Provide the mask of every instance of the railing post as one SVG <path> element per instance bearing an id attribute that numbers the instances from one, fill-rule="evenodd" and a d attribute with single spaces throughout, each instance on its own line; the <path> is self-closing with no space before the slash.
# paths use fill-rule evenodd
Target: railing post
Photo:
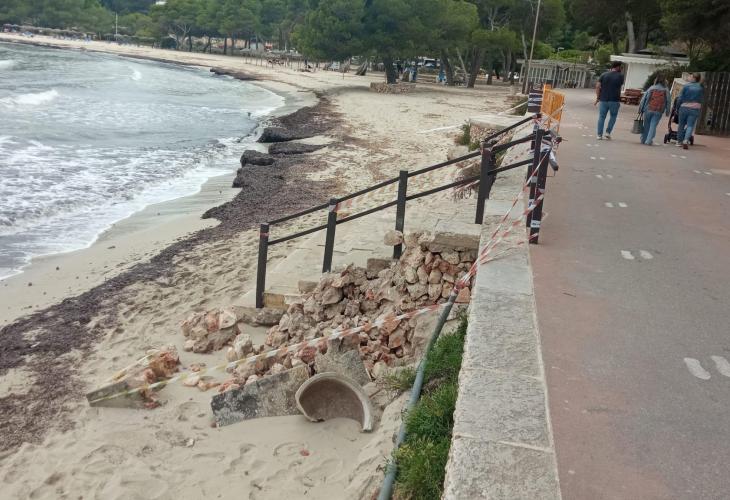
<path id="1" fill-rule="evenodd" d="M 483 224 L 484 210 L 485 201 L 488 197 L 495 179 L 495 174 L 487 174 L 494 164 L 494 160 L 492 148 L 482 145 L 482 151 L 480 171 L 480 177 L 477 198 L 477 202 L 475 224 Z"/>
<path id="2" fill-rule="evenodd" d="M 538 168 L 536 187 L 536 198 L 542 195 L 543 199 L 537 204 L 532 212 L 530 227 L 530 243 L 537 244 L 539 236 L 542 214 L 542 208 L 544 204 L 544 198 L 546 183 L 548 164 L 549 166 L 549 153 L 542 158 Z"/>
<path id="3" fill-rule="evenodd" d="M 259 251 L 258 256 L 257 277 L 255 303 L 257 309 L 264 307 L 264 296 L 266 276 L 267 256 L 268 251 L 269 229 L 269 223 L 264 223 L 260 225 Z"/>
<path id="4" fill-rule="evenodd" d="M 399 175 L 396 212 L 395 230 L 403 233 L 404 229 L 404 225 L 406 205 L 407 188 L 408 180 L 408 170 L 400 170 Z M 395 245 L 393 249 L 393 259 L 399 259 L 402 253 L 403 243 Z"/>
<path id="5" fill-rule="evenodd" d="M 541 152 L 541 148 L 544 132 L 542 128 L 538 127 L 535 134 L 533 153 L 533 163 L 528 167 L 527 178 L 530 188 L 528 203 L 528 208 L 532 207 L 533 204 L 536 197 L 537 175 L 534 173 L 540 164 Z M 526 219 L 526 227 L 531 228 L 532 212 L 528 212 Z"/>
<path id="6" fill-rule="evenodd" d="M 328 210 L 328 215 L 323 263 L 322 273 L 327 273 L 331 271 L 334 248 L 337 217 L 337 208 L 338 200 L 335 198 L 331 198 Z"/>

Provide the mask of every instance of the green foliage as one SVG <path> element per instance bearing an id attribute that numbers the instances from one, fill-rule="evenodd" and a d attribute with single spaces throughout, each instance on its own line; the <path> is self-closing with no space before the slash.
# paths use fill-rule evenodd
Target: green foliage
<path id="1" fill-rule="evenodd" d="M 610 62 L 610 57 L 613 52 L 611 44 L 604 44 L 597 48 L 594 52 L 594 60 L 596 64 L 603 68 Z"/>
<path id="2" fill-rule="evenodd" d="M 385 375 L 384 380 L 385 386 L 390 390 L 398 391 L 402 392 L 408 390 L 412 387 L 415 380 L 416 372 L 414 368 L 410 367 L 405 368 Z"/>
<path id="3" fill-rule="evenodd" d="M 440 336 L 426 358 L 425 365 L 425 380 L 429 389 L 424 393 L 414 409 L 407 414 L 405 418 L 407 433 L 406 441 L 393 456 L 399 465 L 395 493 L 396 498 L 413 499 L 436 499 L 441 497 L 453 426 L 453 415 L 458 394 L 458 376 L 461 365 L 467 325 L 466 317 L 462 316 L 460 323 L 455 333 Z"/>
<path id="4" fill-rule="evenodd" d="M 397 451 L 396 456 L 399 466 L 399 473 L 396 485 L 396 498 L 420 500 L 440 498 L 443 490 L 443 483 L 450 445 L 450 437 L 443 437 L 436 440 L 432 440 L 424 438 L 418 438 L 405 444 Z"/>
<path id="5" fill-rule="evenodd" d="M 660 76 L 664 78 L 670 88 L 674 79 L 682 76 L 683 71 L 686 71 L 686 67 L 681 67 L 676 65 L 672 66 L 660 68 L 651 73 L 646 80 L 643 86 L 643 90 L 647 90 L 650 86 L 654 84 L 655 80 Z"/>
<path id="6" fill-rule="evenodd" d="M 549 56 L 549 59 L 559 60 L 569 62 L 577 62 L 582 63 L 587 62 L 589 57 L 589 53 L 582 51 L 574 49 L 569 49 L 567 50 L 563 50 L 559 52 L 554 53 Z"/>

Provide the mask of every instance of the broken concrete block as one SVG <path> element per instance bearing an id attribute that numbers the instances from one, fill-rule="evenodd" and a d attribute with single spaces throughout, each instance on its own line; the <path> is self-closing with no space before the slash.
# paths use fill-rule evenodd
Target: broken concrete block
<path id="1" fill-rule="evenodd" d="M 338 352 L 334 350 L 328 350 L 327 354 L 317 354 L 315 358 L 315 363 L 314 367 L 316 373 L 333 372 L 344 376 L 356 382 L 362 386 L 370 382 L 370 378 L 366 370 L 358 350 L 351 350 L 344 352 Z"/>
<path id="2" fill-rule="evenodd" d="M 250 419 L 263 417 L 293 415 L 299 413 L 295 400 L 296 391 L 309 377 L 309 370 L 307 366 L 301 365 L 284 372 L 252 381 L 243 387 L 215 395 L 211 401 L 211 406 L 217 426 L 222 426 Z"/>
<path id="3" fill-rule="evenodd" d="M 370 432 L 373 427 L 373 410 L 369 399 L 360 386 L 354 381 L 336 373 L 329 372 L 318 374 L 304 382 L 295 395 L 296 403 L 301 413 L 314 422 L 324 421 L 333 418 L 350 418 L 360 422 L 363 432 Z"/>

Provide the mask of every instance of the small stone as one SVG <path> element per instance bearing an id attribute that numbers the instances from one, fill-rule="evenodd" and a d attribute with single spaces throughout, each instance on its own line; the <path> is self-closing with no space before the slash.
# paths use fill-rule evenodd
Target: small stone
<path id="1" fill-rule="evenodd" d="M 183 380 L 182 384 L 187 387 L 193 387 L 197 386 L 200 381 L 201 377 L 198 375 L 193 375 Z"/>
<path id="2" fill-rule="evenodd" d="M 228 310 L 221 310 L 218 319 L 219 325 L 219 329 L 229 328 L 236 324 L 237 320 L 236 314 L 232 311 Z"/>
<path id="3" fill-rule="evenodd" d="M 277 374 L 286 371 L 286 367 L 282 364 L 281 363 L 277 363 L 272 366 L 270 370 L 270 374 Z"/>
<path id="4" fill-rule="evenodd" d="M 434 254 L 430 252 L 427 252 L 425 253 L 424 264 L 427 266 L 431 264 L 434 260 L 435 257 Z"/>
<path id="5" fill-rule="evenodd" d="M 391 350 L 402 346 L 405 342 L 405 332 L 399 328 L 390 334 L 388 338 L 388 346 Z"/>
<path id="6" fill-rule="evenodd" d="M 442 276 L 442 272 L 438 269 L 433 269 L 429 275 L 428 283 L 431 284 L 436 284 L 441 282 Z"/>
<path id="7" fill-rule="evenodd" d="M 385 233 L 384 238 L 384 244 L 387 246 L 394 246 L 399 245 L 403 243 L 403 236 L 402 232 L 395 230 L 390 230 Z"/>
<path id="8" fill-rule="evenodd" d="M 454 283 L 455 279 L 455 275 L 449 273 L 445 273 L 442 275 L 442 279 L 447 282 L 450 283 Z"/>
<path id="9" fill-rule="evenodd" d="M 298 352 L 297 356 L 303 363 L 307 364 L 311 364 L 314 360 L 318 351 L 316 347 L 310 346 L 305 346 Z"/>
<path id="10" fill-rule="evenodd" d="M 245 385 L 249 385 L 254 383 L 259 379 L 258 375 L 252 374 L 254 375 L 249 376 L 246 381 L 245 384 Z"/>
<path id="11" fill-rule="evenodd" d="M 409 294 L 412 298 L 417 299 L 427 294 L 428 290 L 427 286 L 419 283 L 417 283 L 412 285 L 408 285 L 407 288 Z"/>
<path id="12" fill-rule="evenodd" d="M 442 286 L 441 282 L 433 284 L 429 284 L 428 290 L 429 300 L 434 301 L 441 297 L 442 291 Z"/>
<path id="13" fill-rule="evenodd" d="M 459 292 L 456 298 L 455 302 L 458 303 L 466 303 L 470 302 L 471 295 L 470 294 L 470 289 L 466 287 L 463 287 Z"/>
<path id="14" fill-rule="evenodd" d="M 240 334 L 234 339 L 233 348 L 238 359 L 242 359 L 253 352 L 253 345 L 249 334 Z"/>
<path id="15" fill-rule="evenodd" d="M 343 297 L 343 292 L 341 288 L 328 287 L 322 294 L 322 299 L 321 301 L 322 305 L 328 305 L 335 304 L 341 301 Z"/>
<path id="16" fill-rule="evenodd" d="M 445 261 L 451 264 L 455 265 L 460 263 L 460 256 L 458 252 L 449 250 L 441 253 L 441 258 Z"/>
<path id="17" fill-rule="evenodd" d="M 196 341 L 191 339 L 184 342 L 183 349 L 184 351 L 189 352 L 193 351 Z"/>
<path id="18" fill-rule="evenodd" d="M 411 267 L 408 267 L 404 269 L 404 277 L 406 281 L 410 284 L 416 283 L 419 279 L 417 273 L 415 269 Z M 422 266 L 418 268 L 420 269 Z"/>
<path id="19" fill-rule="evenodd" d="M 424 285 L 428 284 L 429 279 L 430 271 L 428 271 L 426 266 L 429 264 L 427 263 L 424 265 L 420 266 L 417 270 L 417 275 L 418 281 L 419 283 Z M 429 253 L 428 255 L 434 255 Z"/>
<path id="20" fill-rule="evenodd" d="M 438 270 L 442 273 L 447 273 L 449 272 L 451 268 L 451 264 L 445 260 L 441 260 L 438 266 Z"/>
<path id="21" fill-rule="evenodd" d="M 450 294 L 453 288 L 453 284 L 448 282 L 446 282 L 443 284 L 441 296 L 443 298 L 447 298 Z"/>
<path id="22" fill-rule="evenodd" d="M 371 371 L 371 374 L 374 379 L 378 379 L 382 377 L 387 371 L 388 367 L 386 363 L 382 361 L 377 361 L 379 362 L 375 363 Z"/>
<path id="23" fill-rule="evenodd" d="M 235 372 L 236 377 L 239 381 L 241 380 L 246 381 L 251 375 L 255 374 L 255 364 L 247 362 L 236 367 Z"/>
<path id="24" fill-rule="evenodd" d="M 469 263 L 473 262 L 476 258 L 476 251 L 474 250 L 467 250 L 459 253 L 461 263 L 469 262 Z"/>
<path id="25" fill-rule="evenodd" d="M 229 347 L 226 352 L 226 360 L 229 362 L 233 362 L 238 360 L 239 358 L 234 348 L 233 347 Z"/>

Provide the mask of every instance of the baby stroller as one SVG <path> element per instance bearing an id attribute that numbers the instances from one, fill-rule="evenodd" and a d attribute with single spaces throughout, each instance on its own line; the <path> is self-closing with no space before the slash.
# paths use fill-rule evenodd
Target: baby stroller
<path id="1" fill-rule="evenodd" d="M 678 110 L 676 105 L 677 101 L 675 100 L 673 104 L 668 122 L 668 132 L 669 133 L 665 134 L 663 141 L 665 145 L 671 141 L 677 141 L 677 132 L 672 129 L 672 123 L 679 124 L 679 115 Z M 691 135 L 688 142 L 692 145 L 694 145 L 694 135 Z"/>

